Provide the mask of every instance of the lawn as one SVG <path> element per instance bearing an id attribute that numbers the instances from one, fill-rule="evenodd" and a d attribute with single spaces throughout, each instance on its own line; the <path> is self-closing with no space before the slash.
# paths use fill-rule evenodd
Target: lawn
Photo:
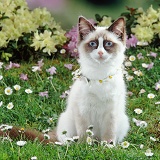
<path id="1" fill-rule="evenodd" d="M 156 160 L 160 159 L 160 153 L 159 155 L 160 146 L 159 142 L 160 134 L 160 104 L 158 103 L 160 99 L 158 86 L 160 77 L 160 69 L 159 62 L 160 56 L 158 55 L 159 51 L 148 47 L 141 49 L 137 48 L 126 50 L 127 57 L 125 62 L 127 74 L 125 76 L 128 91 L 127 106 L 127 112 L 130 118 L 130 130 L 125 140 L 129 146 L 124 147 L 121 143 L 115 147 L 111 148 L 101 144 L 100 142 L 92 145 L 86 143 L 82 144 L 75 142 L 70 145 L 60 146 L 62 145 L 52 144 L 44 145 L 37 141 L 32 142 L 28 141 L 24 146 L 19 147 L 16 142 L 20 140 L 24 140 L 23 138 L 14 140 L 12 141 L 1 138 L 0 151 L 0 156 L 2 160 L 11 159 L 28 159 L 37 157 L 37 159 L 110 159 L 114 160 L 119 159 L 119 160 L 130 159 L 149 159 L 145 154 L 148 150 L 151 158 Z M 1 104 L 0 111 L 0 124 L 16 125 L 25 128 L 34 128 L 41 131 L 45 129 L 51 128 L 53 129 L 56 125 L 57 119 L 59 115 L 64 109 L 67 94 L 64 94 L 72 83 L 72 71 L 75 71 L 79 67 L 76 59 L 62 56 L 58 56 L 57 58 L 51 59 L 46 59 L 37 61 L 33 61 L 29 63 L 24 62 L 21 64 L 13 63 L 5 63 L 1 66 L 0 73 L 1 77 L 3 76 L 0 81 L 0 100 Z M 155 64 L 150 69 L 142 67 L 143 63 L 147 64 L 151 62 Z M 10 87 L 9 96 L 5 91 L 6 87 Z M 15 85 L 19 85 L 20 89 L 15 87 Z M 36 66 L 40 66 L 38 70 L 36 70 Z M 134 71 L 140 71 L 139 75 Z M 139 57 L 139 53 L 142 53 L 141 58 Z M 11 107 L 7 104 L 12 103 Z"/>

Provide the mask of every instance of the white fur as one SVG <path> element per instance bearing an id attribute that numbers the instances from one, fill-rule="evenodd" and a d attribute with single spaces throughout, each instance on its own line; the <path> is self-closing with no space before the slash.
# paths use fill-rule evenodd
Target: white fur
<path id="1" fill-rule="evenodd" d="M 57 134 L 58 140 L 65 143 L 67 137 L 79 136 L 82 139 L 84 139 L 86 135 L 86 131 L 89 125 L 93 125 L 93 129 L 94 137 L 102 141 L 103 140 L 109 141 L 112 140 L 114 144 L 123 140 L 127 133 L 129 128 L 129 123 L 128 118 L 125 112 L 126 86 L 123 79 L 123 75 L 120 69 L 124 59 L 124 55 L 125 47 L 120 40 L 118 40 L 117 36 L 110 32 L 106 33 L 114 42 L 119 44 L 119 48 L 118 53 L 114 54 L 110 54 L 104 51 L 103 46 L 99 45 L 99 46 L 96 50 L 89 54 L 84 53 L 83 44 L 87 42 L 87 40 L 94 36 L 94 32 L 88 35 L 79 45 L 78 47 L 80 55 L 80 63 L 83 75 L 90 79 L 89 83 L 83 78 L 76 80 L 73 85 L 70 92 L 67 103 L 67 107 L 65 111 L 61 114 L 58 123 L 57 130 Z M 103 79 L 113 74 L 113 79 L 108 79 L 107 82 L 99 83 L 98 80 Z M 99 59 L 98 50 L 103 50 L 103 59 Z M 104 32 L 106 28 L 100 27 L 95 32 Z M 99 43 L 102 44 L 102 37 L 99 38 Z M 62 134 L 63 131 L 67 131 L 66 135 Z"/>

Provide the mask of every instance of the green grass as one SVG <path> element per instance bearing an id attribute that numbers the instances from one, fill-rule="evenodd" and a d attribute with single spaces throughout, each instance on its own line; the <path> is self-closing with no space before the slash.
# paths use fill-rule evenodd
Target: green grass
<path id="1" fill-rule="evenodd" d="M 160 159 L 160 152 L 159 154 L 160 146 L 160 106 L 154 103 L 160 101 L 159 91 L 155 89 L 155 83 L 160 80 L 160 67 L 159 62 L 160 54 L 155 58 L 146 55 L 151 51 L 153 51 L 159 54 L 159 50 L 147 48 L 143 49 L 137 49 L 127 50 L 127 56 L 136 55 L 141 52 L 145 59 L 138 60 L 137 58 L 127 70 L 129 74 L 135 76 L 132 81 L 126 82 L 128 90 L 134 93 L 133 95 L 128 97 L 127 104 L 127 112 L 129 116 L 131 128 L 125 140 L 131 144 L 128 148 L 124 149 L 119 145 L 111 149 L 111 148 L 104 147 L 99 144 L 95 144 L 91 146 L 86 143 L 77 143 L 67 146 L 60 146 L 53 144 L 45 145 L 36 141 L 34 142 L 27 141 L 27 144 L 22 147 L 17 146 L 16 142 L 21 139 L 10 141 L 0 139 L 0 160 L 13 160 L 17 159 L 26 160 L 34 156 L 35 156 L 40 160 L 54 160 L 59 159 L 72 160 L 90 160 L 94 159 L 115 160 L 130 160 L 151 159 L 146 157 L 145 154 L 146 150 L 150 148 L 154 154 L 151 158 L 152 159 L 156 160 Z M 79 67 L 75 59 L 64 58 L 62 57 L 52 60 L 44 59 L 44 66 L 42 67 L 42 71 L 32 72 L 32 66 L 35 66 L 37 62 L 23 63 L 21 64 L 20 68 L 13 68 L 9 70 L 5 70 L 5 68 L 0 69 L 0 75 L 3 75 L 3 79 L 0 82 L 0 102 L 3 101 L 3 104 L 0 108 L 0 124 L 6 124 L 20 126 L 26 128 L 34 128 L 38 130 L 46 129 L 50 127 L 53 128 L 56 126 L 58 115 L 65 109 L 66 99 L 59 98 L 63 92 L 69 89 L 69 87 L 72 83 L 72 77 L 71 72 Z M 146 121 L 148 125 L 146 128 L 141 128 L 137 126 L 132 122 L 132 118 L 137 118 L 135 119 Z M 52 80 L 49 80 L 50 74 L 45 71 L 49 68 L 54 65 L 58 69 Z M 149 70 L 142 68 L 142 63 L 149 63 L 154 61 L 154 67 Z M 136 70 L 140 70 L 143 72 L 143 76 L 139 77 L 133 74 L 132 68 L 136 68 Z M 9 86 L 13 89 L 13 93 L 10 95 L 4 95 L 4 89 Z M 28 74 L 29 81 L 19 80 L 20 73 Z M 49 97 L 47 98 L 39 96 L 39 93 L 44 91 L 48 91 Z M 64 64 L 68 64 L 70 63 L 74 64 L 72 71 L 71 71 L 64 67 Z M 135 107 L 143 110 L 142 114 L 139 115 L 134 112 Z M 9 102 L 13 102 L 14 106 L 10 111 L 6 107 Z M 19 91 L 15 91 L 13 87 L 16 83 L 22 87 Z M 150 92 L 156 95 L 154 99 L 148 99 L 147 96 Z M 29 88 L 34 92 L 30 94 L 25 93 L 25 89 L 28 88 Z M 139 92 L 142 88 L 146 90 L 146 93 L 140 95 Z M 50 118 L 53 118 L 53 123 L 50 124 L 46 121 Z M 150 137 L 157 138 L 156 142 L 151 141 Z M 140 149 L 140 144 L 144 144 L 144 148 Z"/>

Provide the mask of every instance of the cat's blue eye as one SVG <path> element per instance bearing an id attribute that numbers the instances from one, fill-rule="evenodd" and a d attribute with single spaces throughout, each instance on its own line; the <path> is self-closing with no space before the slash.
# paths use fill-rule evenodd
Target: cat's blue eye
<path id="1" fill-rule="evenodd" d="M 92 42 L 89 42 L 89 45 L 92 47 L 96 47 L 97 45 L 98 44 L 94 41 L 90 41 Z"/>
<path id="2" fill-rule="evenodd" d="M 113 45 L 113 42 L 109 41 L 105 43 L 105 46 L 109 47 Z"/>

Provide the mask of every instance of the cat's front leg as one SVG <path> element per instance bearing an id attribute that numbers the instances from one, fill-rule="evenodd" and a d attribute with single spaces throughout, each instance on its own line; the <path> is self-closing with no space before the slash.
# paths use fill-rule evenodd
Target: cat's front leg
<path id="1" fill-rule="evenodd" d="M 114 146 L 116 143 L 116 138 L 117 140 L 116 134 L 117 136 L 116 131 L 117 133 L 117 127 L 116 118 L 114 114 L 112 113 L 108 113 L 104 118 L 103 123 L 102 121 L 101 132 L 101 141 L 107 141 L 108 143 L 112 142 Z"/>

